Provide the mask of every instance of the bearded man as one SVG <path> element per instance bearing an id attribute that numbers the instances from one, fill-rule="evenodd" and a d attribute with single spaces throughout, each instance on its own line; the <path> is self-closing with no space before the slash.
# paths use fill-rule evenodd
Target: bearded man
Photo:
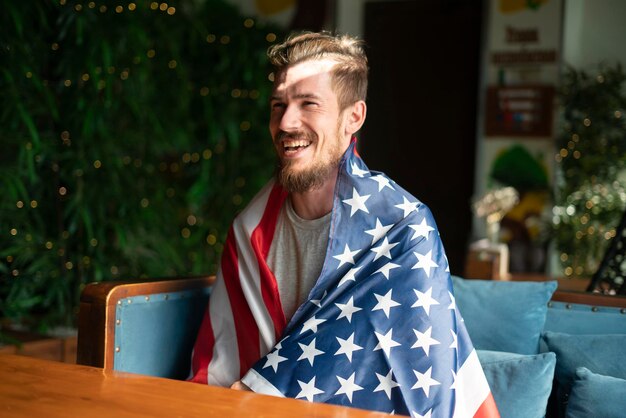
<path id="1" fill-rule="evenodd" d="M 355 135 L 365 122 L 368 67 L 361 40 L 324 33 L 298 33 L 269 49 L 268 56 L 275 69 L 269 128 L 280 164 L 276 179 L 270 181 L 235 219 L 229 233 L 217 278 L 192 356 L 191 381 L 248 390 L 256 392 L 417 416 L 499 416 L 476 354 L 455 305 L 447 259 L 430 210 L 382 173 L 369 170 L 357 152 Z"/>

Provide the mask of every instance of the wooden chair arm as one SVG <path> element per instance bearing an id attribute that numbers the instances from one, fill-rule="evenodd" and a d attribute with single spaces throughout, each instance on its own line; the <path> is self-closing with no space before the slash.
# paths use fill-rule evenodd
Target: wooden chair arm
<path id="1" fill-rule="evenodd" d="M 79 313 L 78 332 L 77 363 L 87 365 L 112 369 L 113 365 L 115 334 L 116 327 L 115 316 L 116 307 L 121 300 L 136 296 L 144 296 L 148 298 L 154 294 L 173 293 L 188 290 L 202 289 L 210 286 L 214 283 L 215 276 L 203 276 L 186 278 L 142 281 L 123 281 L 92 283 L 87 285 L 81 293 Z"/>

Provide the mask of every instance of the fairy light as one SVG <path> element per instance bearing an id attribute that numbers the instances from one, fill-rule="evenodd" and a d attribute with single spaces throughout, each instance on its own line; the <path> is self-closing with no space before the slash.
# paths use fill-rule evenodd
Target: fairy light
<path id="1" fill-rule="evenodd" d="M 217 239 L 215 235 L 211 234 L 209 234 L 206 239 L 206 241 L 209 245 L 214 246 L 217 241 Z"/>

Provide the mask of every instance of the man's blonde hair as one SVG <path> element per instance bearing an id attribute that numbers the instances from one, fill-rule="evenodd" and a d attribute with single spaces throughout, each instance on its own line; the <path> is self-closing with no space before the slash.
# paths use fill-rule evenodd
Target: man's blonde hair
<path id="1" fill-rule="evenodd" d="M 339 107 L 342 111 L 359 100 L 365 100 L 367 95 L 368 73 L 367 58 L 363 48 L 363 41 L 347 35 L 334 35 L 328 32 L 303 32 L 292 34 L 282 43 L 271 46 L 268 50 L 268 57 L 270 62 L 275 68 L 277 75 L 289 67 L 305 61 L 330 59 L 336 62 L 331 71 L 331 78 L 332 86 L 337 95 Z"/>

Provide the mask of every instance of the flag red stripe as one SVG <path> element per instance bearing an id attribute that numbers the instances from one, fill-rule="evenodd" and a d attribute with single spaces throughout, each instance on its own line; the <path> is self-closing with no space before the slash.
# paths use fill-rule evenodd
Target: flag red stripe
<path id="1" fill-rule="evenodd" d="M 251 245 L 258 261 L 260 277 L 260 284 L 263 300 L 274 325 L 274 330 L 277 341 L 286 325 L 286 321 L 280 300 L 277 283 L 274 275 L 265 262 L 273 239 L 278 218 L 281 208 L 287 196 L 287 192 L 276 184 L 270 193 L 266 207 L 260 222 L 251 235 Z"/>
<path id="2" fill-rule="evenodd" d="M 232 313 L 235 323 L 235 333 L 236 331 L 240 368 L 240 378 L 259 359 L 260 353 L 259 330 L 248 303 L 243 292 L 239 276 L 237 248 L 235 243 L 235 239 L 233 227 L 231 226 L 226 242 L 221 263 L 225 285 L 229 299 Z"/>
<path id="3" fill-rule="evenodd" d="M 499 418 L 500 416 L 493 396 L 490 392 L 487 397 L 483 402 L 474 415 L 474 418 Z"/>
<path id="4" fill-rule="evenodd" d="M 208 305 L 203 317 L 203 321 L 198 334 L 194 347 L 194 354 L 192 358 L 192 367 L 193 377 L 189 380 L 193 382 L 207 384 L 208 382 L 208 366 L 212 358 L 214 343 L 214 335 L 212 329 Z"/>

